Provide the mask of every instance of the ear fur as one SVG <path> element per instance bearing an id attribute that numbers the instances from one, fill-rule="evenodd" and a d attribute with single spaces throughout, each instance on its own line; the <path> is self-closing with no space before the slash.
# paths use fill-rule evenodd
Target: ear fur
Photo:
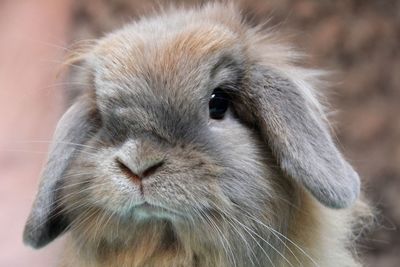
<path id="1" fill-rule="evenodd" d="M 341 154 L 335 146 L 321 112 L 313 106 L 312 101 L 308 101 L 306 94 L 289 79 L 280 73 L 260 67 L 253 72 L 251 91 L 247 96 L 251 101 L 250 105 L 255 116 L 262 135 L 271 148 L 281 168 L 285 174 L 304 186 L 325 206 L 333 208 L 344 208 L 349 206 L 357 199 L 360 188 L 360 183 L 358 175 L 344 159 Z"/>
<path id="2" fill-rule="evenodd" d="M 69 166 L 73 158 L 79 149 L 76 144 L 82 144 L 88 139 L 95 129 L 94 124 L 94 106 L 86 96 L 80 99 L 73 105 L 68 110 L 59 121 L 53 138 L 54 142 L 49 155 L 47 163 L 43 171 L 39 189 L 30 214 L 25 226 L 23 238 L 25 243 L 35 248 L 39 248 L 44 246 L 50 242 L 63 232 L 68 227 L 68 221 L 57 204 L 57 189 L 65 172 Z"/>

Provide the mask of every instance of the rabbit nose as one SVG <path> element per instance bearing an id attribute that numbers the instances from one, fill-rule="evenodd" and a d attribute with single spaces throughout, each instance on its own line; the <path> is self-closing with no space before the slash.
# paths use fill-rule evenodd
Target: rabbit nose
<path id="1" fill-rule="evenodd" d="M 144 169 L 141 171 L 141 175 L 144 179 L 145 178 L 152 175 L 153 174 L 164 164 L 164 161 L 162 160 L 154 160 L 150 162 L 144 166 L 143 165 Z"/>
<path id="2" fill-rule="evenodd" d="M 139 182 L 155 173 L 164 163 L 163 159 L 153 159 L 145 161 L 139 164 L 130 163 L 130 164 L 127 163 L 119 158 L 116 159 L 116 160 L 119 167 L 122 171 L 123 172 L 135 182 Z"/>

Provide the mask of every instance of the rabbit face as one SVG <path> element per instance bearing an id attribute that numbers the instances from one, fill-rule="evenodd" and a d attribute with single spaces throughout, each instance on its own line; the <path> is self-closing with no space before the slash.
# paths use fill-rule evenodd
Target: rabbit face
<path id="1" fill-rule="evenodd" d="M 193 264 L 171 263 L 170 266 L 235 266 L 256 266 L 253 260 L 258 259 L 259 265 L 268 260 L 272 263 L 283 254 L 278 252 L 285 244 L 275 232 L 288 233 L 295 217 L 299 218 L 296 207 L 308 208 L 321 204 L 334 209 L 346 208 L 356 200 L 359 190 L 359 178 L 334 145 L 321 107 L 313 90 L 313 72 L 293 65 L 292 51 L 269 35 L 244 24 L 234 8 L 210 4 L 201 9 L 167 14 L 133 23 L 102 38 L 83 55 L 91 85 L 60 120 L 54 137 L 55 142 L 45 169 L 37 198 L 25 229 L 24 241 L 35 247 L 43 246 L 70 228 L 75 241 L 81 248 L 92 248 L 101 256 L 107 247 L 110 254 L 125 249 L 130 258 L 142 262 L 132 266 L 161 266 L 146 262 L 164 253 L 184 254 L 183 259 L 191 258 Z M 205 262 L 197 265 L 200 255 Z"/>
<path id="2" fill-rule="evenodd" d="M 229 213 L 240 210 L 251 213 L 255 207 L 263 211 L 274 191 L 271 185 L 271 172 L 267 162 L 268 155 L 259 137 L 242 122 L 235 111 L 236 91 L 240 90 L 244 73 L 243 58 L 239 57 L 245 53 L 229 30 L 215 27 L 195 29 L 190 28 L 157 42 L 150 37 L 147 44 L 142 40 L 137 44 L 132 39 L 128 46 L 123 40 L 128 40 L 133 30 L 125 29 L 102 40 L 95 49 L 88 63 L 94 72 L 94 84 L 97 108 L 100 115 L 100 126 L 71 166 L 67 174 L 70 178 L 67 183 L 74 185 L 62 190 L 66 196 L 71 195 L 76 201 L 66 198 L 65 205 L 72 210 L 77 202 L 97 207 L 117 216 L 133 217 L 137 219 L 167 218 L 173 220 L 196 219 L 200 212 Z M 227 106 L 221 117 L 213 118 L 210 110 L 214 104 L 211 100 L 216 89 L 222 93 Z M 148 47 L 147 54 L 140 51 L 140 47 Z"/>

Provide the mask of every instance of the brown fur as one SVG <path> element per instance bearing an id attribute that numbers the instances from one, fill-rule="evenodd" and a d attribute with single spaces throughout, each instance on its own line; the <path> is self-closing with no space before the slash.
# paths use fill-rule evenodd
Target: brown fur
<path id="1" fill-rule="evenodd" d="M 333 209 L 325 206 L 297 180 L 281 170 L 275 151 L 267 146 L 252 117 L 257 111 L 248 100 L 237 107 L 241 122 L 227 114 L 228 120 L 216 126 L 226 128 L 219 140 L 222 151 L 229 151 L 230 161 L 241 160 L 227 168 L 194 144 L 173 140 L 179 124 L 171 129 L 159 129 L 160 116 L 177 110 L 186 115 L 182 120 L 188 132 L 193 119 L 197 126 L 204 123 L 193 110 L 203 110 L 198 102 L 205 98 L 198 89 L 213 82 L 205 78 L 210 66 L 217 65 L 224 56 L 230 54 L 239 62 L 241 75 L 240 86 L 245 87 L 250 80 L 254 65 L 267 67 L 286 78 L 296 86 L 318 122 L 326 120 L 313 88 L 315 76 L 313 71 L 301 68 L 294 63 L 297 54 L 270 33 L 245 25 L 233 5 L 210 4 L 200 9 L 167 11 L 152 19 L 143 19 L 111 33 L 77 55 L 73 55 L 68 62 L 82 59 L 93 77 L 93 88 L 88 91 L 102 120 L 110 119 L 111 129 L 118 128 L 119 132 L 105 141 L 94 135 L 87 138 L 83 152 L 72 159 L 71 166 L 63 175 L 63 182 L 59 189 L 59 204 L 70 220 L 65 253 L 60 266 L 69 267 L 219 267 L 269 266 L 284 267 L 294 266 L 353 267 L 360 266 L 353 252 L 352 227 L 362 216 L 368 216 L 368 209 L 360 202 L 344 209 Z M 149 199 L 167 203 L 167 211 L 161 208 L 143 213 L 150 218 L 141 219 L 140 212 L 130 214 L 131 204 L 138 200 L 138 188 L 129 181 L 129 175 L 118 169 L 110 155 L 129 156 L 134 152 L 139 156 L 132 160 L 139 167 L 145 162 L 165 158 L 166 162 L 151 183 L 145 184 L 145 193 Z M 239 180 L 227 185 L 217 179 L 222 172 L 235 167 L 245 172 Z M 158 114 L 146 100 L 155 96 L 175 106 Z M 280 131 L 267 137 L 290 141 L 291 134 L 278 119 L 270 123 Z M 123 136 L 125 124 L 152 135 L 126 141 Z M 224 187 L 238 187 L 235 195 L 242 203 L 238 205 L 228 197 Z M 230 81 L 238 76 L 226 70 L 215 73 Z M 135 115 L 142 120 L 130 122 Z M 183 220 L 180 213 L 191 214 Z"/>

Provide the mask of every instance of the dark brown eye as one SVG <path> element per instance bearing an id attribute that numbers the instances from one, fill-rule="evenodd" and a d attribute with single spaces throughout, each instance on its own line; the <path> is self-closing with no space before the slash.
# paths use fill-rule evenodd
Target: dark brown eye
<path id="1" fill-rule="evenodd" d="M 210 118 L 217 120 L 219 120 L 223 119 L 225 114 L 228 109 L 230 104 L 230 100 L 228 94 L 221 89 L 220 88 L 216 88 L 213 92 L 210 99 L 209 104 L 209 114 Z"/>

